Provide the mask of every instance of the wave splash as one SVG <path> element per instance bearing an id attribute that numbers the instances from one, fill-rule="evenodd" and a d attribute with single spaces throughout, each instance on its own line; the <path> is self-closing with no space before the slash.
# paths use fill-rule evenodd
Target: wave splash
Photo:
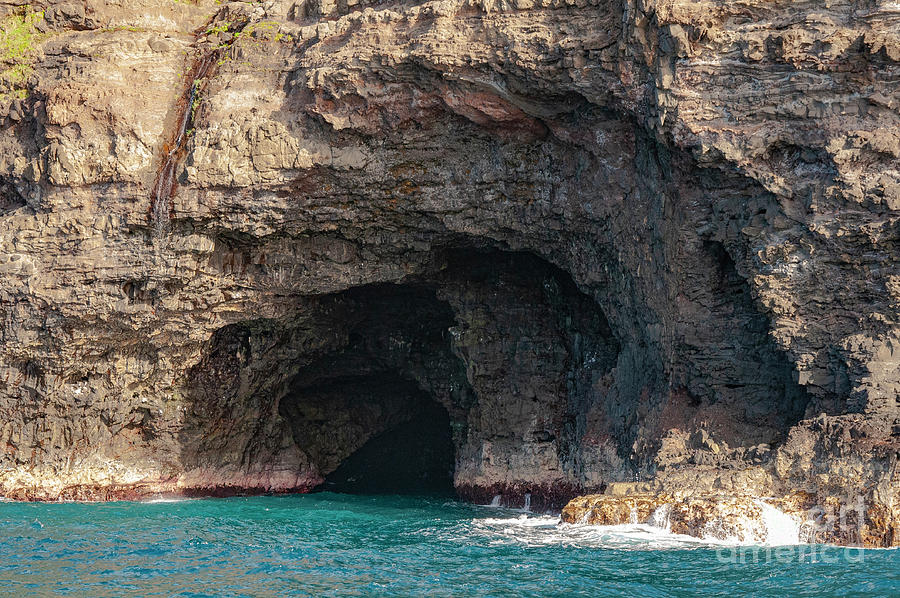
<path id="1" fill-rule="evenodd" d="M 598 525 L 583 523 L 564 523 L 556 516 L 533 516 L 521 514 L 515 516 L 478 518 L 471 520 L 471 532 L 493 545 L 516 544 L 535 547 L 554 545 L 589 548 L 648 550 L 733 546 L 781 546 L 802 544 L 800 523 L 789 515 L 762 501 L 757 501 L 761 516 L 736 514 L 726 521 L 717 519 L 707 523 L 698 537 L 671 532 L 671 504 L 664 504 L 657 508 L 646 523 L 637 523 L 632 517 L 631 522 L 618 525 Z"/>

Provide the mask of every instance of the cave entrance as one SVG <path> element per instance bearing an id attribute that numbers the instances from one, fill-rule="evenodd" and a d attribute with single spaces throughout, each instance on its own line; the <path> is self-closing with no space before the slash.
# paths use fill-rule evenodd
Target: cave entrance
<path id="1" fill-rule="evenodd" d="M 448 413 L 442 406 L 426 398 L 421 404 L 414 407 L 407 420 L 373 437 L 341 463 L 337 469 L 326 477 L 322 489 L 329 491 L 354 494 L 453 493 L 454 454 Z"/>
<path id="2" fill-rule="evenodd" d="M 354 289 L 337 296 L 327 310 L 339 315 L 343 327 L 338 347 L 302 369 L 292 382 L 288 393 L 280 400 L 279 411 L 289 426 L 295 442 L 309 455 L 325 482 L 317 489 L 345 493 L 449 493 L 453 492 L 454 446 L 452 430 L 464 421 L 466 397 L 469 392 L 464 364 L 452 353 L 449 331 L 454 324 L 453 312 L 429 286 L 382 284 Z"/>
<path id="3" fill-rule="evenodd" d="M 192 372 L 194 402 L 186 422 L 184 462 L 208 478 L 235 480 L 254 488 L 303 491 L 320 490 L 353 493 L 419 493 L 454 492 L 474 502 L 489 502 L 499 493 L 507 503 L 522 506 L 526 494 L 532 494 L 532 507 L 557 506 L 582 467 L 580 452 L 586 429 L 604 402 L 620 348 L 601 309 L 592 298 L 582 293 L 567 274 L 541 258 L 527 253 L 461 248 L 438 251 L 422 269 L 395 282 L 369 284 L 327 295 L 298 297 L 295 314 L 285 319 L 259 319 L 230 325 L 217 332 L 207 356 Z"/>
<path id="4" fill-rule="evenodd" d="M 319 490 L 356 494 L 452 493 L 454 457 L 450 418 L 447 409 L 411 381 L 402 378 L 392 371 L 372 375 L 342 377 L 295 391 L 283 401 L 281 412 L 290 424 L 295 439 L 308 448 L 326 478 Z"/>

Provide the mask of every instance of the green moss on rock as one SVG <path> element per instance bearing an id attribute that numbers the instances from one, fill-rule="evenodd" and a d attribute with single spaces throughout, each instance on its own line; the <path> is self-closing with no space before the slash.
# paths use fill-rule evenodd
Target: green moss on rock
<path id="1" fill-rule="evenodd" d="M 27 95 L 27 81 L 33 70 L 32 62 L 36 43 L 39 39 L 40 35 L 35 26 L 44 19 L 43 11 L 35 12 L 27 6 L 20 12 L 6 17 L 0 21 L 0 100 L 7 100 L 11 98 L 24 99 Z"/>

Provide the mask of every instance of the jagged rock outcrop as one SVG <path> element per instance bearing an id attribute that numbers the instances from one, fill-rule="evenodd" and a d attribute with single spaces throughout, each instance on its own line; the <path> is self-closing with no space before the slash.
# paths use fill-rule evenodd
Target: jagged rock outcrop
<path id="1" fill-rule="evenodd" d="M 760 544 L 824 543 L 861 546 L 892 546 L 897 544 L 895 531 L 885 524 L 892 515 L 866 505 L 861 495 L 853 502 L 844 502 L 833 497 L 822 501 L 816 496 L 803 492 L 793 492 L 776 499 L 749 495 L 697 494 L 693 489 L 670 493 L 642 493 L 648 489 L 640 484 L 619 483 L 614 485 L 615 491 L 604 495 L 591 495 L 578 497 L 569 502 L 562 511 L 562 520 L 567 523 L 604 525 L 645 524 L 678 534 L 696 537 L 706 540 Z"/>
<path id="2" fill-rule="evenodd" d="M 447 412 L 454 449 L 454 485 L 465 497 L 560 506 L 574 495 L 640 477 L 662 495 L 679 490 L 777 497 L 801 490 L 820 502 L 861 495 L 881 533 L 873 543 L 897 543 L 900 439 L 897 239 L 900 232 L 900 11 L 891 2 L 538 1 L 448 0 L 382 3 L 319 0 L 247 2 L 13 2 L 0 0 L 0 19 L 16 19 L 21 51 L 0 55 L 0 414 L 0 490 L 15 499 L 101 498 L 163 492 L 310 491 L 370 440 L 409 422 L 424 400 Z"/>

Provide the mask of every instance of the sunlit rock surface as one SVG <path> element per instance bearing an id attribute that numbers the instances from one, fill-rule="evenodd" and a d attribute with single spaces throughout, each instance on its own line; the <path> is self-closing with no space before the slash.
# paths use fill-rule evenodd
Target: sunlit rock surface
<path id="1" fill-rule="evenodd" d="M 562 520 L 567 523 L 603 525 L 644 524 L 660 528 L 668 532 L 719 542 L 774 545 L 808 543 L 828 543 L 861 546 L 898 546 L 900 539 L 890 526 L 885 526 L 885 514 L 880 506 L 868 505 L 858 496 L 853 503 L 848 496 L 846 503 L 833 495 L 820 504 L 814 494 L 796 492 L 778 498 L 728 494 L 694 494 L 690 491 L 679 493 L 646 493 L 639 485 L 615 484 L 612 486 L 636 486 L 623 493 L 580 496 L 569 502 L 562 511 Z"/>
<path id="2" fill-rule="evenodd" d="M 0 77 L 0 487 L 15 499 L 100 499 L 160 492 L 216 494 L 314 489 L 367 441 L 407 422 L 425 403 L 448 414 L 454 453 L 453 484 L 464 498 L 520 506 L 530 493 L 534 509 L 559 508 L 578 493 L 604 491 L 611 483 L 645 479 L 661 494 L 685 489 L 762 497 L 803 491 L 818 503 L 862 496 L 873 531 L 864 543 L 897 543 L 900 358 L 898 243 L 900 199 L 900 13 L 895 2 L 630 1 L 240 2 L 32 2 L 30 8 L 0 0 L 0 19 L 41 11 L 24 57 L 0 57 L 20 78 Z M 175 184 L 158 185 L 171 155 Z"/>

